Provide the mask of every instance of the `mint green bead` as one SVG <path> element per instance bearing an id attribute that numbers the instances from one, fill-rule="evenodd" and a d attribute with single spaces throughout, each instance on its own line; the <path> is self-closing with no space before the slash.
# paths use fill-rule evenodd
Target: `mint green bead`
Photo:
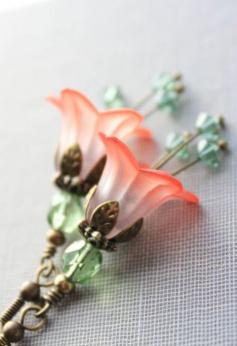
<path id="1" fill-rule="evenodd" d="M 93 245 L 84 240 L 80 240 L 72 243 L 66 250 L 63 257 L 63 270 L 65 274 L 70 281 L 74 283 L 78 283 L 82 284 L 86 282 L 96 275 L 100 271 L 102 264 L 102 255 L 101 251 L 92 246 Z"/>
<path id="2" fill-rule="evenodd" d="M 221 129 L 220 122 L 218 118 L 211 115 L 207 113 L 201 113 L 198 117 L 196 123 L 196 127 L 199 133 L 209 133 L 207 132 L 214 133 L 218 133 Z"/>
<path id="3" fill-rule="evenodd" d="M 214 168 L 218 168 L 220 164 L 220 149 L 218 145 L 217 144 L 208 142 L 206 139 L 203 139 L 199 141 L 197 149 L 198 151 L 198 155 L 201 161 L 208 166 Z"/>
<path id="4" fill-rule="evenodd" d="M 119 87 L 115 86 L 110 86 L 106 88 L 103 97 L 104 103 L 107 108 L 121 108 L 125 106 L 125 101 L 123 97 L 122 93 Z"/>
<path id="5" fill-rule="evenodd" d="M 163 74 L 156 75 L 153 81 L 153 88 L 156 92 L 157 91 L 164 89 L 168 89 L 172 88 L 175 81 L 172 75 L 171 75 L 167 73 L 161 73 Z"/>
<path id="6" fill-rule="evenodd" d="M 77 231 L 79 223 L 84 219 L 83 199 L 74 194 L 71 194 L 67 192 L 59 190 L 54 197 L 52 202 L 52 206 L 48 214 L 48 221 L 53 229 L 62 231 L 66 235 L 72 234 L 73 232 Z"/>
<path id="7" fill-rule="evenodd" d="M 176 111 L 178 106 L 179 106 L 180 100 L 180 95 L 182 91 L 180 90 L 179 86 L 183 87 L 178 80 L 177 75 L 173 75 L 166 73 L 162 73 L 164 74 L 158 75 L 154 78 L 153 85 L 153 90 L 156 92 L 155 101 L 158 109 L 168 111 L 166 112 L 172 113 Z"/>
<path id="8" fill-rule="evenodd" d="M 113 102 L 117 97 L 120 97 L 120 92 L 118 87 L 116 86 L 110 86 L 106 88 L 104 95 L 104 101 L 107 103 Z"/>
<path id="9" fill-rule="evenodd" d="M 113 101 L 108 108 L 113 109 L 117 109 L 126 107 L 125 106 L 125 105 L 124 101 L 120 99 L 117 99 Z"/>
<path id="10" fill-rule="evenodd" d="M 174 150 L 179 146 L 185 142 L 185 139 L 183 135 L 173 132 L 169 134 L 168 135 L 166 139 L 166 143 L 165 147 L 168 152 L 170 152 Z M 183 160 L 187 160 L 190 156 L 190 153 L 187 147 L 186 147 L 182 149 L 177 153 L 177 157 Z"/>
<path id="11" fill-rule="evenodd" d="M 179 105 L 180 101 L 180 94 L 173 90 L 160 90 L 157 94 L 155 99 L 156 103 L 158 109 L 167 111 L 168 112 L 172 113 L 176 111 Z"/>
<path id="12" fill-rule="evenodd" d="M 204 133 L 202 137 L 208 141 L 209 143 L 213 143 L 217 144 L 221 138 L 220 134 L 216 133 L 212 133 L 210 132 L 208 133 Z"/>

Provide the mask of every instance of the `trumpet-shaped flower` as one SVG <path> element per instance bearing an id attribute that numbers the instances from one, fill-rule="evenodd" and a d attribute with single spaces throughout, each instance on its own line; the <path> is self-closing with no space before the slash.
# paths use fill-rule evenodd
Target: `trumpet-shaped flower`
<path id="1" fill-rule="evenodd" d="M 116 200 L 119 204 L 119 213 L 115 225 L 107 235 L 107 239 L 111 239 L 117 236 L 126 229 L 130 227 L 141 218 L 145 217 L 156 208 L 168 201 L 174 199 L 179 199 L 194 203 L 198 203 L 198 198 L 190 192 L 186 191 L 180 181 L 163 171 L 158 171 L 145 168 L 139 164 L 126 145 L 116 138 L 112 137 L 108 137 L 101 133 L 102 144 L 103 142 L 107 159 L 106 164 L 97 188 L 94 194 L 91 198 L 87 207 L 86 218 L 89 223 L 94 210 L 103 203 Z"/>
<path id="2" fill-rule="evenodd" d="M 108 136 L 113 136 L 125 141 L 127 141 L 133 138 L 145 141 L 150 144 L 149 151 L 154 150 L 154 141 L 149 130 L 141 126 L 143 117 L 135 111 L 130 109 L 122 109 L 105 111 L 101 112 L 97 110 L 95 106 L 90 102 L 86 96 L 77 91 L 66 89 L 61 92 L 60 98 L 51 97 L 48 99 L 62 111 L 62 129 L 61 138 L 58 150 L 57 161 L 57 167 L 59 167 L 62 157 L 69 148 L 76 144 L 79 146 L 82 157 L 82 165 L 80 165 L 78 174 L 82 180 L 87 178 L 95 166 L 105 155 L 105 148 L 99 136 L 100 131 Z M 147 155 L 145 152 L 141 158 L 145 163 L 149 163 L 143 158 Z"/>

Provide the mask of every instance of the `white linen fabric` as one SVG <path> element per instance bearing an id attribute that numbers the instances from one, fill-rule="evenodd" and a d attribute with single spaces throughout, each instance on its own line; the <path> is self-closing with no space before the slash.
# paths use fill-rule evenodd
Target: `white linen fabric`
<path id="1" fill-rule="evenodd" d="M 178 202 L 165 205 L 146 220 L 143 232 L 132 242 L 120 248 L 117 254 L 105 254 L 103 270 L 91 283 L 79 290 L 77 294 L 52 310 L 48 329 L 37 335 L 28 334 L 23 345 L 118 346 L 142 345 L 153 346 L 233 346 L 237 344 L 237 284 L 236 265 L 237 225 L 236 208 L 237 186 L 236 171 L 237 61 L 236 1 L 208 0 L 158 0 L 99 0 L 58 0 L 34 5 L 0 15 L 0 112 L 1 116 L 0 137 L 0 211 L 0 271 L 1 275 L 0 298 L 1 311 L 15 297 L 22 282 L 32 278 L 44 245 L 44 236 L 48 226 L 45 217 L 53 190 L 50 180 L 53 170 L 53 155 L 59 136 L 60 114 L 44 100 L 47 95 L 57 95 L 60 89 L 67 87 L 80 89 L 99 105 L 99 98 L 104 86 L 110 83 L 121 84 L 133 103 L 150 88 L 150 81 L 155 72 L 179 70 L 183 73 L 187 87 L 186 99 L 178 115 L 174 117 L 159 113 L 147 120 L 147 126 L 153 129 L 158 140 L 163 144 L 166 133 L 172 130 L 192 129 L 196 115 L 201 111 L 226 114 L 227 134 L 231 150 L 219 172 L 211 172 L 199 165 L 180 177 L 187 187 L 200 196 L 202 207 L 198 208 Z"/>

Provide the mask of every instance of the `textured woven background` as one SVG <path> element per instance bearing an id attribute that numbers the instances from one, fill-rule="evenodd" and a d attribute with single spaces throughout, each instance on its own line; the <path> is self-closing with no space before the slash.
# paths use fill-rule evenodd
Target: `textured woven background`
<path id="1" fill-rule="evenodd" d="M 191 129 L 197 113 L 202 110 L 225 114 L 228 122 L 228 134 L 232 151 L 219 173 L 211 173 L 199 166 L 182 176 L 182 181 L 200 196 L 203 205 L 200 209 L 180 203 L 173 203 L 163 207 L 146 220 L 144 231 L 133 243 L 123 246 L 116 255 L 105 256 L 105 264 L 101 273 L 90 285 L 52 312 L 47 332 L 25 338 L 24 345 L 120 346 L 140 345 L 159 346 L 237 345 L 237 308 L 236 207 L 237 185 L 236 179 L 237 89 L 237 33 L 236 26 L 237 2 L 218 0 L 117 0 L 113 1 L 105 0 L 58 0 L 35 5 L 0 15 L 0 157 L 0 271 L 1 275 L 0 304 L 1 310 L 16 295 L 18 286 L 25 280 L 31 278 L 37 265 L 44 243 L 44 236 L 47 225 L 45 217 L 53 190 L 50 184 L 50 178 L 53 172 L 52 157 L 59 135 L 59 115 L 44 99 L 48 94 L 54 94 L 66 86 L 80 88 L 99 104 L 99 93 L 107 83 L 114 82 L 123 85 L 126 92 L 134 102 L 147 91 L 153 72 L 181 70 L 185 76 L 188 92 L 181 112 L 183 117 L 175 118 L 161 114 L 147 120 L 147 126 L 152 127 L 158 140 L 162 143 L 165 134 L 172 129 Z"/>

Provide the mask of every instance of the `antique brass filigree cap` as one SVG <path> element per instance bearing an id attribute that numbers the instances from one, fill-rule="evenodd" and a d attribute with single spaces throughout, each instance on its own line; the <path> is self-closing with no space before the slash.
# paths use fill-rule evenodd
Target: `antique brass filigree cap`
<path id="1" fill-rule="evenodd" d="M 143 219 L 140 219 L 136 222 L 130 226 L 120 232 L 119 234 L 112 238 L 107 237 L 116 225 L 119 215 L 120 209 L 118 201 L 111 200 L 100 204 L 94 209 L 89 219 L 86 219 L 80 223 L 79 228 L 80 231 L 83 236 L 96 247 L 103 250 L 112 251 L 116 250 L 116 243 L 125 242 L 130 240 L 137 235 L 141 228 L 143 224 Z M 93 197 L 98 186 L 94 186 L 90 191 L 87 197 L 85 210 L 86 209 L 85 215 L 88 215 L 88 210 L 91 198 Z"/>

